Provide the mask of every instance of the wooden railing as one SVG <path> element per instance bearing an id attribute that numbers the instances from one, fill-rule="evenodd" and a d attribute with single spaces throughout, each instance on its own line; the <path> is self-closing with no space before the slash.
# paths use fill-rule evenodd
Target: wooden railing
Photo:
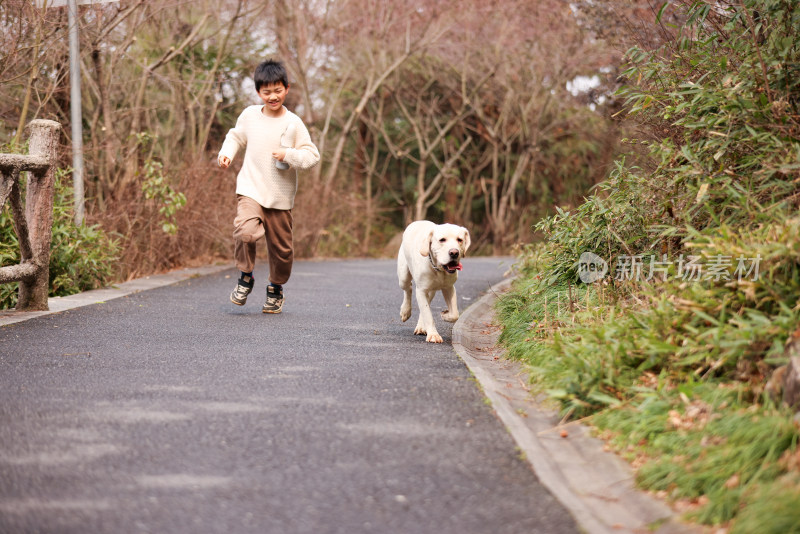
<path id="1" fill-rule="evenodd" d="M 29 154 L 0 154 L 0 211 L 9 201 L 13 217 L 13 223 L 20 247 L 21 263 L 0 268 L 0 283 L 20 282 L 16 311 L 48 310 L 49 269 L 56 159 L 56 152 L 61 126 L 58 122 L 47 120 L 34 120 L 29 123 Z M 28 172 L 24 207 L 19 180 L 21 171 Z"/>

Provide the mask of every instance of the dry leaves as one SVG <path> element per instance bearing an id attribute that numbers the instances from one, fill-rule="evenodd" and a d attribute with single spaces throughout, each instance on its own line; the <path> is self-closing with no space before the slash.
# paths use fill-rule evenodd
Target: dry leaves
<path id="1" fill-rule="evenodd" d="M 682 398 L 686 404 L 686 409 L 682 415 L 677 409 L 668 411 L 668 424 L 671 428 L 687 430 L 701 430 L 710 421 L 713 415 L 713 410 L 711 406 L 703 401 L 698 400 L 690 401 L 682 394 Z"/>
<path id="2" fill-rule="evenodd" d="M 787 449 L 780 458 L 778 462 L 780 466 L 788 471 L 800 472 L 800 447 L 796 447 L 795 450 Z"/>

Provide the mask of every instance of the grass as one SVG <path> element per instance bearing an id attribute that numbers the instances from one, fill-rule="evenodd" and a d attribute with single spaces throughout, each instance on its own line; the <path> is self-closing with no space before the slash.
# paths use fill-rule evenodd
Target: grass
<path id="1" fill-rule="evenodd" d="M 562 417 L 585 418 L 609 444 L 635 467 L 637 484 L 667 500 L 691 520 L 704 524 L 729 525 L 743 509 L 750 513 L 764 506 L 776 506 L 768 496 L 778 488 L 791 487 L 800 466 L 799 430 L 788 408 L 774 404 L 763 390 L 757 368 L 734 367 L 733 375 L 706 373 L 723 355 L 724 347 L 699 357 L 708 339 L 727 340 L 728 349 L 737 353 L 754 341 L 775 333 L 771 322 L 757 321 L 744 327 L 736 321 L 697 333 L 685 319 L 693 314 L 665 306 L 670 300 L 662 297 L 654 307 L 643 307 L 642 302 L 623 296 L 630 293 L 610 286 L 550 285 L 535 276 L 521 276 L 496 306 L 504 328 L 501 339 L 510 357 L 524 361 L 535 386 L 534 393 L 544 392 L 558 403 Z M 800 524 L 800 513 L 794 505 L 781 513 Z M 685 333 L 682 338 L 674 332 L 680 322 Z M 748 379 L 742 381 L 732 378 L 737 372 Z M 782 532 L 763 528 L 756 530 L 761 533 Z M 786 323 L 797 324 L 793 313 Z M 724 363 L 714 370 L 721 374 Z"/>
<path id="2" fill-rule="evenodd" d="M 543 240 L 520 250 L 517 281 L 496 306 L 509 356 L 527 364 L 536 393 L 547 392 L 565 418 L 585 420 L 636 468 L 638 485 L 669 501 L 691 520 L 737 532 L 776 534 L 800 530 L 800 427 L 793 410 L 771 397 L 765 386 L 777 368 L 787 363 L 786 350 L 800 339 L 800 135 L 800 47 L 794 37 L 800 30 L 800 4 L 783 0 L 750 0 L 722 4 L 698 0 L 673 3 L 684 23 L 676 27 L 676 38 L 657 50 L 631 49 L 625 77 L 630 83 L 621 91 L 627 111 L 651 132 L 648 157 L 637 168 L 620 159 L 606 181 L 572 211 L 563 210 L 535 225 Z M 604 278 L 586 284 L 580 280 L 579 257 L 588 251 L 602 258 L 610 267 Z M 660 267 L 652 278 L 647 267 Z"/>
<path id="3" fill-rule="evenodd" d="M 688 396 L 677 388 L 671 391 L 644 393 L 624 409 L 610 410 L 592 420 L 615 447 L 637 465 L 637 482 L 644 488 L 655 492 L 688 512 L 688 517 L 703 524 L 725 524 L 736 515 L 746 496 L 756 488 L 769 487 L 789 471 L 783 460 L 797 451 L 798 433 L 790 418 L 773 407 L 742 402 L 743 392 L 721 384 L 699 383 Z"/>

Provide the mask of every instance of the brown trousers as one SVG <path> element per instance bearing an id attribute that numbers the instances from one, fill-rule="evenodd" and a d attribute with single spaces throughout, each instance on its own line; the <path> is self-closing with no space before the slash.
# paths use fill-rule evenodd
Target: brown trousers
<path id="1" fill-rule="evenodd" d="M 293 262 L 293 238 L 292 229 L 293 221 L 291 210 L 284 210 L 264 208 L 253 199 L 238 195 L 237 213 L 234 222 L 234 257 L 237 268 L 243 272 L 252 272 L 255 266 L 256 252 L 256 244 L 262 237 L 266 237 L 269 268 L 269 281 L 275 284 L 282 285 L 289 280 Z"/>

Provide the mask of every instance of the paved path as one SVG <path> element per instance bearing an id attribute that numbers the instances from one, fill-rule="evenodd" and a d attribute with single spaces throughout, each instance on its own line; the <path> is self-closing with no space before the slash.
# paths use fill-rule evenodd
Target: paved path
<path id="1" fill-rule="evenodd" d="M 412 334 L 417 311 L 407 323 L 399 323 L 400 293 L 391 260 L 299 262 L 286 289 L 287 303 L 281 316 L 262 315 L 264 279 L 244 308 L 226 302 L 236 279 L 232 270 L 2 327 L 0 335 L 0 532 L 317 533 L 577 533 L 573 517 L 543 488 L 451 345 L 451 325 L 436 320 L 446 344 L 433 345 Z M 462 310 L 503 277 L 510 260 L 468 257 L 457 287 Z M 440 295 L 433 308 L 443 308 Z"/>

